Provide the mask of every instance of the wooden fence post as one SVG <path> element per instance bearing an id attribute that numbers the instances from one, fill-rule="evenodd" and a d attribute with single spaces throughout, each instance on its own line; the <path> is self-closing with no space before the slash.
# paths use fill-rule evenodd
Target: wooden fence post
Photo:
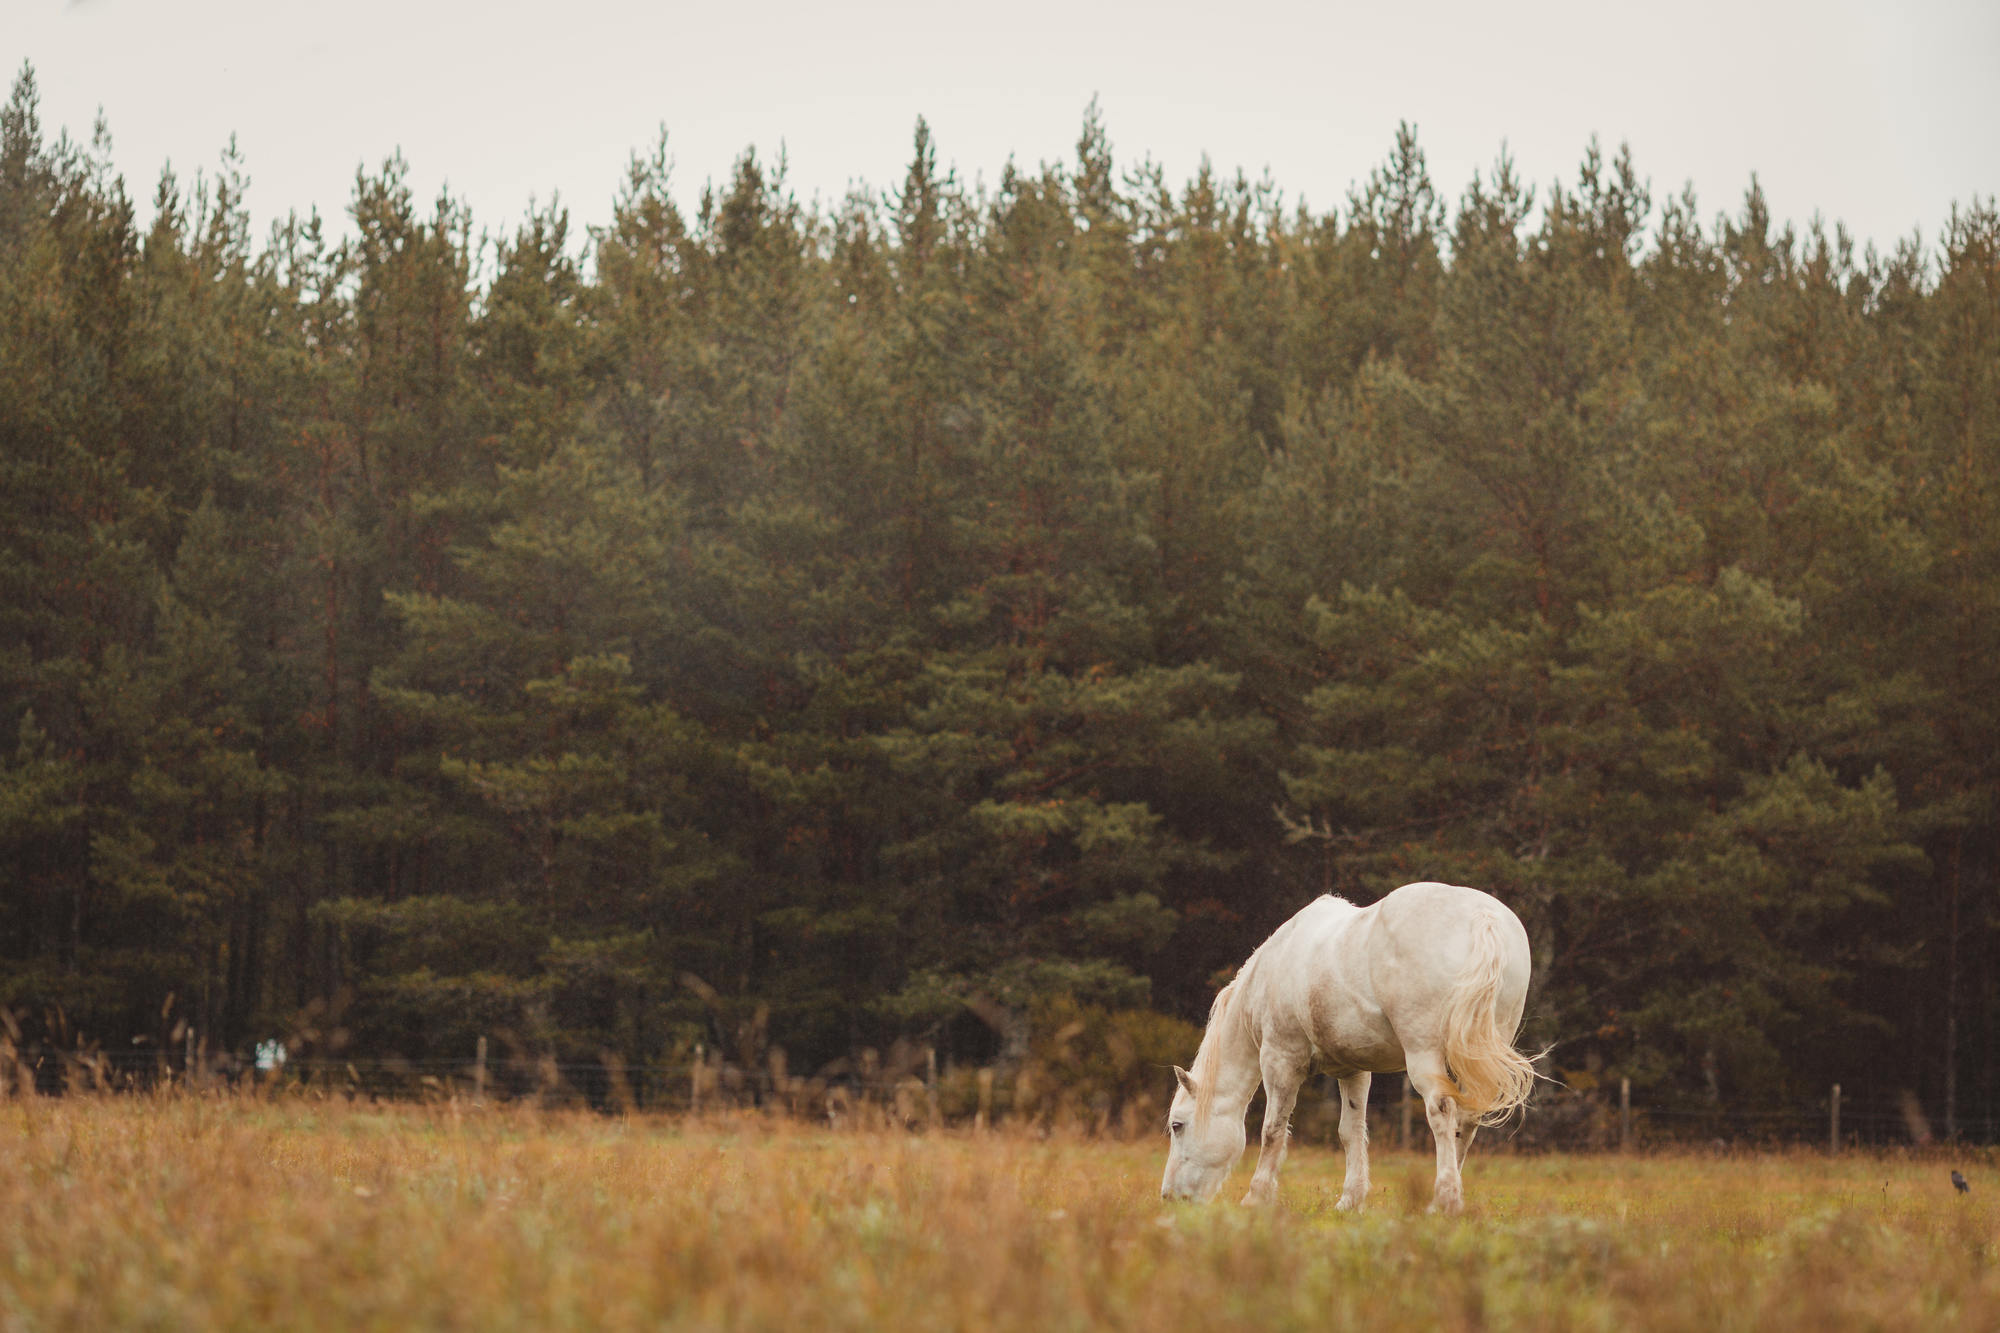
<path id="1" fill-rule="evenodd" d="M 1620 1146 L 1622 1152 L 1629 1152 L 1632 1145 L 1632 1129 L 1630 1099 L 1630 1079 L 1621 1077 L 1620 1094 Z"/>
<path id="2" fill-rule="evenodd" d="M 1831 1088 L 1830 1107 L 1829 1148 L 1830 1155 L 1837 1155 L 1840 1150 L 1840 1131 L 1841 1087 L 1839 1083 L 1834 1083 Z"/>

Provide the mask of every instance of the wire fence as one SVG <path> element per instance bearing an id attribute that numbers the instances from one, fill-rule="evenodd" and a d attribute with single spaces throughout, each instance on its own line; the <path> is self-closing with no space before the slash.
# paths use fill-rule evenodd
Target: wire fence
<path id="1" fill-rule="evenodd" d="M 471 1059 L 382 1057 L 362 1058 L 295 1057 L 281 1051 L 213 1052 L 191 1045 L 184 1051 L 63 1051 L 46 1047 L 18 1049 L 0 1039 L 0 1095 L 70 1095 L 88 1093 L 250 1091 L 389 1102 L 443 1100 L 669 1114 L 751 1109 L 837 1123 L 853 1117 L 900 1120 L 913 1126 L 972 1117 L 989 1121 L 1022 1101 L 1019 1085 L 1000 1082 L 991 1069 L 939 1072 L 934 1050 L 896 1050 L 887 1061 L 873 1053 L 805 1077 L 788 1074 L 781 1052 L 759 1066 L 744 1069 L 698 1048 L 691 1057 L 667 1062 L 628 1062 L 608 1053 L 595 1061 L 563 1061 L 551 1055 L 488 1055 L 484 1041 Z"/>
<path id="2" fill-rule="evenodd" d="M 57 1050 L 45 1047 L 22 1050 L 0 1040 L 0 1096 L 141 1092 L 245 1092 L 381 1102 L 443 1101 L 670 1115 L 752 1110 L 804 1120 L 922 1127 L 1062 1124 L 1104 1134 L 1153 1133 L 1166 1110 L 1166 1093 L 1113 1096 L 1100 1091 L 1079 1094 L 1046 1068 L 940 1067 L 935 1049 L 903 1046 L 799 1076 L 787 1072 L 781 1052 L 746 1068 L 704 1050 L 667 1062 L 627 1062 L 610 1053 L 585 1061 L 475 1050 L 468 1059 L 292 1056 L 268 1046 L 261 1052 Z M 1830 1150 L 2000 1143 L 2000 1120 L 1989 1114 L 1941 1124 L 1907 1090 L 1842 1091 L 1837 1085 L 1816 1099 L 1750 1106 L 1673 1102 L 1634 1095 L 1629 1085 L 1584 1088 L 1542 1083 L 1526 1113 L 1495 1132 L 1500 1140 L 1523 1150 L 1619 1150 L 1815 1146 Z M 1422 1106 L 1401 1074 L 1375 1078 L 1368 1105 L 1371 1138 L 1380 1144 L 1428 1151 L 1429 1133 Z M 1305 1088 L 1293 1115 L 1294 1135 L 1306 1141 L 1337 1142 L 1339 1095 L 1331 1077 Z"/>
<path id="3" fill-rule="evenodd" d="M 1810 1146 L 1835 1151 L 1857 1148 L 1919 1148 L 1945 1144 L 1992 1144 L 2000 1140 L 2000 1123 L 1994 1116 L 1962 1117 L 1950 1125 L 1934 1119 L 1909 1090 L 1870 1088 L 1861 1093 L 1832 1084 L 1821 1096 L 1758 1104 L 1730 1104 L 1718 1098 L 1705 1101 L 1636 1095 L 1627 1080 L 1581 1088 L 1555 1084 L 1539 1084 L 1524 1116 L 1498 1130 L 1499 1135 L 1527 1148 L 1630 1150 L 1664 1146 L 1719 1148 Z M 1406 1080 L 1398 1074 L 1376 1083 L 1389 1082 L 1387 1128 L 1401 1145 L 1428 1138 L 1421 1103 L 1408 1093 Z"/>

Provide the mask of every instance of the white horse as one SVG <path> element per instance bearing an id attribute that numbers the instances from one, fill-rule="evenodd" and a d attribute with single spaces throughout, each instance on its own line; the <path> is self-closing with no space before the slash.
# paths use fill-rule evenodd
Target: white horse
<path id="1" fill-rule="evenodd" d="M 1530 976 L 1529 940 L 1518 918 L 1497 899 L 1473 889 L 1426 881 L 1402 886 L 1366 909 L 1329 895 L 1315 900 L 1273 933 L 1216 997 L 1192 1071 L 1174 1067 L 1179 1085 L 1169 1113 L 1170 1146 L 1161 1197 L 1205 1202 L 1214 1196 L 1246 1149 L 1245 1113 L 1261 1077 L 1266 1096 L 1260 1155 L 1244 1204 L 1274 1201 L 1296 1094 L 1315 1059 L 1336 1075 L 1342 1100 L 1339 1134 L 1347 1162 L 1339 1210 L 1360 1210 L 1369 1194 L 1366 1107 L 1372 1074 L 1407 1070 L 1435 1138 L 1437 1163 L 1432 1210 L 1455 1214 L 1462 1205 L 1461 1167 L 1477 1125 L 1498 1123 L 1526 1101 L 1535 1077 L 1531 1061 L 1514 1049 Z"/>

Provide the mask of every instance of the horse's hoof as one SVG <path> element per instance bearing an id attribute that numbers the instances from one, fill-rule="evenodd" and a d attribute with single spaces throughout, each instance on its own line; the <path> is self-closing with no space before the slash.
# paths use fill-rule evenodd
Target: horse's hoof
<path id="1" fill-rule="evenodd" d="M 1340 1212 L 1360 1212 L 1364 1206 L 1365 1198 L 1342 1194 L 1336 1202 L 1335 1209 Z"/>

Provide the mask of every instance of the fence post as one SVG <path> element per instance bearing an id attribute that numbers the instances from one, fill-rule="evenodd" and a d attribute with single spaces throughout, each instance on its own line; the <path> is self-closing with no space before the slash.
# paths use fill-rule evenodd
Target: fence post
<path id="1" fill-rule="evenodd" d="M 1620 1144 L 1621 1152 L 1629 1152 L 1632 1145 L 1632 1131 L 1630 1097 L 1630 1077 L 1623 1077 L 1620 1083 Z"/>
<path id="2" fill-rule="evenodd" d="M 562 1078 L 555 1050 L 551 1047 L 544 1052 L 539 1061 L 538 1082 L 535 1105 L 538 1110 L 546 1107 L 561 1086 Z"/>
<path id="3" fill-rule="evenodd" d="M 1841 1086 L 1837 1082 L 1832 1085 L 1830 1099 L 1829 1155 L 1837 1155 L 1840 1149 L 1840 1132 Z"/>
<path id="4" fill-rule="evenodd" d="M 483 1105 L 487 1082 L 487 1066 L 488 1040 L 485 1035 L 479 1035 L 476 1045 L 475 1086 L 474 1105 Z"/>
<path id="5" fill-rule="evenodd" d="M 938 1068 L 935 1045 L 926 1047 L 926 1087 L 927 1121 L 930 1126 L 936 1127 L 941 1121 L 938 1088 Z"/>

